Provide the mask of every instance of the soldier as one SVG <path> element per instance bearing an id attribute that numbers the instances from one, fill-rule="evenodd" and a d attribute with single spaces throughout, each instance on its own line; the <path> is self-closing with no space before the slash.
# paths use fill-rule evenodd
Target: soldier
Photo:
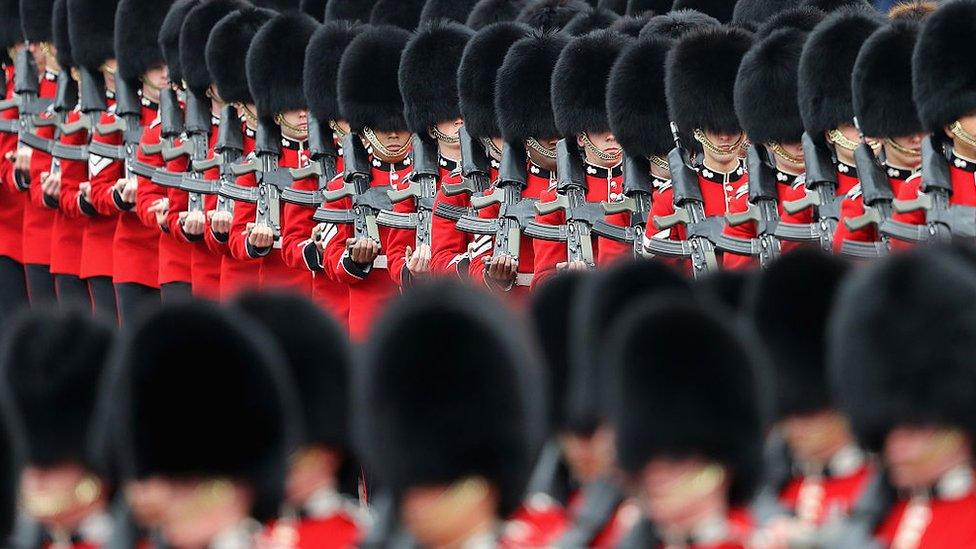
<path id="1" fill-rule="evenodd" d="M 976 290 L 971 252 L 939 248 L 912 251 L 872 265 L 852 277 L 839 293 L 830 331 L 829 374 L 839 404 L 849 417 L 859 443 L 870 451 L 878 452 L 886 472 L 863 507 L 866 512 L 852 518 L 847 535 L 862 534 L 847 546 L 866 546 L 872 543 L 896 548 L 963 547 L 976 544 L 976 531 L 966 518 L 976 513 L 972 442 L 976 429 L 971 388 L 976 380 L 976 371 L 969 359 L 976 323 L 972 312 Z"/>
<path id="2" fill-rule="evenodd" d="M 22 316 L 8 327 L 0 361 L 0 384 L 25 453 L 25 466 L 20 477 L 24 522 L 19 526 L 13 546 L 29 548 L 55 547 L 72 548 L 103 547 L 113 536 L 112 486 L 107 476 L 106 464 L 92 454 L 88 443 L 96 407 L 97 395 L 113 338 L 113 328 L 100 319 L 92 320 L 87 312 L 75 311 L 61 313 L 36 311 Z"/>
<path id="3" fill-rule="evenodd" d="M 390 186 L 408 177 L 411 172 L 411 136 L 404 119 L 403 104 L 397 81 L 401 53 L 410 37 L 409 32 L 387 25 L 375 25 L 361 32 L 350 44 L 343 55 L 338 75 L 339 112 L 370 152 L 370 187 Z M 330 269 L 337 280 L 349 287 L 349 330 L 354 339 L 362 339 L 382 307 L 397 290 L 393 275 L 387 272 L 392 229 L 379 227 L 379 242 L 367 236 L 357 237 L 350 225 L 339 225 L 335 236 L 328 241 L 323 254 L 324 269 Z M 327 208 L 348 209 L 352 204 L 348 198 L 325 204 Z M 329 189 L 338 189 L 343 183 L 340 177 L 329 183 Z"/>
<path id="4" fill-rule="evenodd" d="M 351 365 L 351 350 L 346 336 L 338 324 L 308 300 L 295 293 L 243 294 L 234 304 L 274 335 L 285 355 L 287 368 L 297 390 L 305 429 L 301 448 L 292 458 L 286 484 L 284 505 L 277 521 L 269 527 L 268 539 L 276 547 L 303 548 L 354 547 L 363 536 L 362 511 L 357 500 L 360 471 L 353 454 L 350 433 L 349 401 Z"/>
<path id="5" fill-rule="evenodd" d="M 431 150 L 430 157 L 436 151 L 438 168 L 437 189 L 434 205 L 445 203 L 462 207 L 469 205 L 468 195 L 464 194 L 448 197 L 441 188 L 445 184 L 456 184 L 461 182 L 461 155 L 460 130 L 464 122 L 459 108 L 458 87 L 458 71 L 464 50 L 474 33 L 462 24 L 435 21 L 423 25 L 411 39 L 403 53 L 399 75 L 399 82 L 409 129 Z M 468 240 L 467 235 L 456 228 L 453 221 L 439 216 L 432 216 L 430 232 L 430 245 L 420 244 L 412 231 L 397 231 L 390 251 L 393 270 L 402 262 L 404 266 L 399 269 L 400 286 L 409 285 L 413 278 L 431 273 L 437 275 L 450 274 L 467 278 L 468 264 L 466 256 Z M 409 200 L 395 205 L 393 210 L 408 213 L 416 210 L 416 205 Z M 415 157 L 424 151 L 414 149 Z M 424 13 L 432 6 L 428 3 Z"/>
<path id="6" fill-rule="evenodd" d="M 119 210 L 113 198 L 113 191 L 123 169 L 120 163 L 89 153 L 87 178 L 78 184 L 77 207 L 87 219 L 84 229 L 81 252 L 80 278 L 87 281 L 95 312 L 113 319 L 118 319 L 117 301 L 113 284 L 113 244 Z M 119 0 L 68 0 L 68 27 L 72 56 L 82 73 L 81 94 L 83 118 L 90 115 L 94 123 L 109 123 L 105 110 L 114 108 L 116 63 L 114 47 L 115 12 Z M 106 137 L 98 136 L 93 126 L 89 131 L 91 140 L 108 141 Z M 86 79 L 95 85 L 86 88 Z"/>
<path id="7" fill-rule="evenodd" d="M 434 283 L 412 289 L 408 298 L 393 304 L 376 326 L 359 365 L 361 377 L 356 387 L 354 414 L 358 446 L 367 465 L 396 496 L 399 517 L 406 530 L 425 547 L 465 546 L 488 547 L 504 546 L 500 521 L 518 506 L 543 434 L 544 413 L 540 372 L 525 341 L 514 329 L 514 318 L 488 296 L 456 283 Z M 445 346 L 415 346 L 431 330 L 438 334 Z M 469 353 L 474 344 L 480 352 Z"/>
<path id="8" fill-rule="evenodd" d="M 155 501 L 157 526 L 171 547 L 253 548 L 262 529 L 260 521 L 274 517 L 282 500 L 289 456 L 298 446 L 298 414 L 293 386 L 282 366 L 283 358 L 275 340 L 258 325 L 247 325 L 207 302 L 172 305 L 148 316 L 130 332 L 119 351 L 119 361 L 111 373 L 105 403 L 117 425 L 116 446 L 127 498 L 135 502 Z M 174 407 L 173 396 L 179 394 L 179 405 Z"/>
<path id="9" fill-rule="evenodd" d="M 610 342 L 611 401 L 617 461 L 639 499 L 645 518 L 653 527 L 650 537 L 634 547 L 745 548 L 750 532 L 748 515 L 740 507 L 748 502 L 761 473 L 762 409 L 755 361 L 748 351 L 748 342 L 728 324 L 705 310 L 706 305 L 677 296 L 655 296 L 634 304 L 616 324 L 619 329 Z M 683 341 L 647 352 L 647 329 L 665 325 Z"/>

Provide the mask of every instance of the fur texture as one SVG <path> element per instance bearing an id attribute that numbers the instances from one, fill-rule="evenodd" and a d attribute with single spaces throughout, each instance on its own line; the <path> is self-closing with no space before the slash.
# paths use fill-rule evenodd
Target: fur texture
<path id="1" fill-rule="evenodd" d="M 944 127 L 976 109 L 976 59 L 964 53 L 971 48 L 967 45 L 973 27 L 976 23 L 976 3 L 972 0 L 960 0 L 945 4 L 925 22 L 919 35 L 913 58 L 913 93 L 922 123 L 929 132 L 941 132 Z"/>
<path id="2" fill-rule="evenodd" d="M 199 4 L 201 0 L 175 0 L 164 20 L 159 33 L 159 42 L 160 48 L 167 65 L 171 82 L 178 83 L 183 82 L 183 72 L 180 60 L 180 32 L 187 14 Z"/>
<path id="3" fill-rule="evenodd" d="M 559 31 L 569 23 L 578 13 L 588 10 L 590 6 L 584 0 L 532 0 L 519 15 L 517 20 L 543 31 Z"/>
<path id="4" fill-rule="evenodd" d="M 657 155 L 664 158 L 673 146 L 673 141 L 669 126 L 670 118 L 666 107 L 665 84 L 665 58 L 673 44 L 672 40 L 660 36 L 650 35 L 639 39 L 622 53 L 610 73 L 607 95 L 607 110 L 611 129 L 626 153 L 635 157 Z"/>
<path id="5" fill-rule="evenodd" d="M 585 132 L 605 132 L 610 130 L 607 112 L 606 92 L 610 71 L 618 56 L 630 42 L 630 38 L 610 30 L 601 30 L 573 39 L 562 51 L 553 73 L 551 88 L 554 119 L 561 136 L 572 137 Z"/>
<path id="6" fill-rule="evenodd" d="M 668 39 L 677 40 L 690 32 L 708 27 L 717 27 L 722 24 L 713 17 L 697 10 L 680 10 L 653 17 L 640 33 L 640 39 L 649 36 L 657 36 Z"/>
<path id="7" fill-rule="evenodd" d="M 825 18 L 826 14 L 820 10 L 812 7 L 801 6 L 796 8 L 789 9 L 782 11 L 771 17 L 755 32 L 754 39 L 758 41 L 762 40 L 777 30 L 788 28 L 795 29 L 808 33 L 810 32 Z"/>
<path id="8" fill-rule="evenodd" d="M 742 131 L 734 107 L 734 85 L 739 66 L 752 41 L 750 35 L 745 31 L 730 27 L 715 27 L 698 30 L 685 36 L 670 50 L 666 63 L 666 93 L 669 112 L 681 131 L 690 132 L 695 129 L 709 130 L 721 133 L 734 134 Z"/>
<path id="9" fill-rule="evenodd" d="M 397 495 L 410 487 L 449 484 L 473 476 L 485 477 L 499 492 L 502 517 L 515 509 L 521 502 L 529 472 L 544 435 L 544 391 L 540 368 L 514 318 L 491 297 L 460 284 L 438 283 L 413 290 L 411 298 L 392 305 L 374 327 L 371 343 L 365 349 L 358 370 L 356 426 L 361 453 L 381 481 Z M 413 342 L 428 333 L 439 333 L 440 346 L 419 349 Z M 468 351 L 475 345 L 480 351 L 473 355 Z"/>
<path id="10" fill-rule="evenodd" d="M 317 22 L 322 22 L 324 17 L 326 6 L 328 0 L 301 0 L 300 5 L 301 11 L 314 18 Z"/>
<path id="11" fill-rule="evenodd" d="M 439 122 L 458 118 L 460 114 L 458 92 L 458 70 L 465 47 L 474 33 L 461 23 L 443 20 L 435 20 L 422 26 L 411 38 L 402 54 L 398 74 L 398 81 L 404 105 L 404 114 L 409 128 L 414 134 L 427 135 L 428 129 Z"/>
<path id="12" fill-rule="evenodd" d="M 231 13 L 248 6 L 244 0 L 206 0 L 189 12 L 184 20 L 180 33 L 180 64 L 182 68 L 183 77 L 189 89 L 202 96 L 213 81 L 207 66 L 205 53 L 207 42 L 213 29 L 220 20 Z"/>
<path id="13" fill-rule="evenodd" d="M 912 95 L 912 55 L 918 36 L 920 25 L 914 21 L 895 21 L 878 30 L 865 42 L 858 55 L 852 77 L 853 105 L 861 130 L 865 135 L 875 137 L 899 137 L 921 132 L 922 127 Z"/>
<path id="14" fill-rule="evenodd" d="M 59 65 L 63 68 L 67 68 L 75 66 L 71 50 L 70 40 L 68 29 L 67 0 L 55 0 L 52 18 L 52 36 L 53 43 L 57 51 L 57 60 Z"/>
<path id="15" fill-rule="evenodd" d="M 501 136 L 495 103 L 497 73 L 502 64 L 509 49 L 514 43 L 528 35 L 531 29 L 523 24 L 512 22 L 504 22 L 488 26 L 479 31 L 467 44 L 458 71 L 458 92 L 460 111 L 465 120 L 465 127 L 471 136 L 486 138 Z"/>
<path id="16" fill-rule="evenodd" d="M 593 31 L 608 28 L 621 17 L 613 11 L 599 8 L 591 8 L 576 15 L 563 29 L 564 32 L 573 36 L 581 36 Z"/>
<path id="17" fill-rule="evenodd" d="M 754 44 L 743 58 L 736 80 L 734 91 L 735 110 L 743 129 L 754 143 L 800 143 L 804 128 L 797 101 L 799 59 L 807 33 L 796 29 L 785 28 L 777 31 L 763 40 Z"/>
<path id="18" fill-rule="evenodd" d="M 325 21 L 348 20 L 353 21 L 368 22 L 376 0 L 328 0 L 325 13 Z"/>
<path id="19" fill-rule="evenodd" d="M 598 8 L 612 11 L 617 14 L 622 16 L 626 14 L 628 0 L 600 0 L 596 3 Z"/>
<path id="20" fill-rule="evenodd" d="M 796 0 L 738 0 L 735 5 L 732 17 L 732 22 L 737 25 L 751 25 L 755 27 L 759 27 L 773 16 L 785 10 L 790 9 L 797 5 Z"/>
<path id="21" fill-rule="evenodd" d="M 736 3 L 735 0 L 675 0 L 672 6 L 672 11 L 687 9 L 693 9 L 705 13 L 714 17 L 724 24 L 732 21 L 733 9 Z"/>
<path id="22" fill-rule="evenodd" d="M 528 0 L 479 0 L 474 6 L 466 22 L 467 26 L 477 31 L 493 23 L 514 21 L 527 4 Z"/>
<path id="23" fill-rule="evenodd" d="M 299 0 L 256 0 L 252 3 L 258 7 L 269 9 L 279 12 L 298 9 L 300 4 Z"/>
<path id="24" fill-rule="evenodd" d="M 378 0 L 375 4 L 370 17 L 370 24 L 374 25 L 391 25 L 399 27 L 412 32 L 419 25 L 421 12 L 425 4 L 425 0 Z"/>
<path id="25" fill-rule="evenodd" d="M 816 8 L 829 14 L 834 12 L 853 8 L 858 9 L 865 9 L 874 11 L 875 9 L 869 0 L 801 0 L 801 6 L 806 6 Z"/>
<path id="26" fill-rule="evenodd" d="M 654 15 L 660 15 L 665 14 L 671 11 L 672 3 L 666 0 L 628 0 L 626 15 L 641 15 L 650 12 Z"/>
<path id="27" fill-rule="evenodd" d="M 805 130 L 812 136 L 821 136 L 824 132 L 838 127 L 843 124 L 852 124 L 854 115 L 851 93 L 851 76 L 857 55 L 863 43 L 884 21 L 879 14 L 861 10 L 843 10 L 827 16 L 812 32 L 805 43 L 799 65 L 799 88 L 798 99 Z"/>
<path id="28" fill-rule="evenodd" d="M 410 37 L 410 33 L 400 28 L 385 25 L 381 26 L 371 26 L 357 36 L 350 44 L 343 55 L 339 68 L 338 87 L 340 111 L 355 132 L 367 127 L 377 130 L 405 130 L 407 126 L 404 117 L 403 101 L 399 90 L 398 75 L 401 55 Z"/>
<path id="29" fill-rule="evenodd" d="M 614 31 L 636 38 L 640 35 L 641 30 L 645 27 L 652 17 L 648 12 L 643 15 L 637 16 L 623 16 L 616 20 L 610 27 Z"/>
<path id="30" fill-rule="evenodd" d="M 341 118 L 337 88 L 339 66 L 343 53 L 355 37 L 365 28 L 359 22 L 338 21 L 327 23 L 316 30 L 306 51 L 304 70 L 304 88 L 311 116 L 323 123 Z"/>
<path id="31" fill-rule="evenodd" d="M 435 21 L 445 19 L 463 24 L 465 23 L 478 0 L 427 0 L 421 12 L 420 19 L 421 25 Z"/>
<path id="32" fill-rule="evenodd" d="M 164 65 L 163 56 L 158 44 L 159 31 L 173 0 L 161 0 L 154 2 L 146 2 L 142 0 L 121 0 L 116 13 L 115 34 L 115 51 L 117 51 L 118 71 L 120 77 L 129 81 L 137 81 L 150 69 Z"/>
<path id="33" fill-rule="evenodd" d="M 222 99 L 228 103 L 237 103 L 250 104 L 254 102 L 248 84 L 246 74 L 246 53 L 255 35 L 262 26 L 275 16 L 275 11 L 261 8 L 248 7 L 229 14 L 218 22 L 211 32 L 206 47 L 206 63 L 210 74 Z"/>
<path id="34" fill-rule="evenodd" d="M 25 40 L 32 42 L 51 42 L 51 27 L 53 4 L 53 0 L 19 0 L 20 19 Z M 11 23 L 5 20 L 4 25 Z"/>
<path id="35" fill-rule="evenodd" d="M 118 0 L 68 0 L 68 28 L 73 58 L 78 66 L 87 68 L 96 72 L 107 60 L 115 59 L 114 42 L 115 12 L 118 4 Z"/>
<path id="36" fill-rule="evenodd" d="M 15 45 L 24 41 L 23 28 L 20 18 L 19 0 L 0 0 L 0 19 L 3 23 L 0 27 L 0 45 L 4 51 L 0 53 L 0 57 L 7 58 L 7 50 Z"/>
<path id="37" fill-rule="evenodd" d="M 976 367 L 972 360 L 976 338 L 976 274 L 972 261 L 944 248 L 920 248 L 855 272 L 839 293 L 829 332 L 829 371 L 831 386 L 843 411 L 848 415 L 860 443 L 871 450 L 880 451 L 887 433 L 898 425 L 931 425 L 960 427 L 971 437 L 976 434 L 976 401 L 972 397 L 976 384 Z"/>
<path id="38" fill-rule="evenodd" d="M 318 25 L 312 17 L 299 12 L 287 12 L 277 16 L 258 30 L 247 53 L 246 68 L 248 84 L 256 105 L 259 117 L 268 118 L 287 111 L 306 108 L 307 104 L 304 93 L 303 78 L 305 53 L 310 40 Z"/>
<path id="39" fill-rule="evenodd" d="M 546 138 L 558 136 L 551 100 L 551 90 L 554 68 L 564 47 L 568 44 L 569 39 L 561 34 L 534 34 L 518 41 L 510 48 L 497 75 L 495 94 L 495 106 L 502 137 L 510 143 L 520 144 L 529 138 Z"/>

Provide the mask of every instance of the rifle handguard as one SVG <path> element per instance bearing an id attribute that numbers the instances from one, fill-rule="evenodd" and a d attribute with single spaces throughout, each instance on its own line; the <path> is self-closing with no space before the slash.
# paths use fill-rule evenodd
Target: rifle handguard
<path id="1" fill-rule="evenodd" d="M 762 220 L 758 207 L 754 204 L 750 203 L 746 211 L 742 212 L 728 212 L 725 216 L 727 223 L 731 226 L 739 226 L 751 221 L 755 221 L 757 222 Z"/>
<path id="2" fill-rule="evenodd" d="M 554 200 L 547 202 L 537 202 L 535 207 L 538 214 L 545 215 L 561 210 L 568 210 L 570 206 L 569 201 L 566 195 L 558 194 Z"/>
<path id="3" fill-rule="evenodd" d="M 192 156 L 193 152 L 193 145 L 191 141 L 187 140 L 182 143 L 178 146 L 174 146 L 164 145 L 162 151 L 162 156 L 165 161 L 171 161 L 183 156 Z"/>
<path id="4" fill-rule="evenodd" d="M 247 174 L 260 172 L 260 167 L 256 159 L 252 159 L 241 163 L 231 165 L 229 168 L 230 173 L 236 177 L 239 177 Z"/>
<path id="5" fill-rule="evenodd" d="M 845 239 L 842 243 L 840 250 L 840 255 L 857 259 L 872 259 L 882 257 L 888 255 L 889 250 L 885 244 L 881 242 L 863 242 L 847 240 Z"/>
<path id="6" fill-rule="evenodd" d="M 318 207 L 323 201 L 322 193 L 319 191 L 313 191 L 301 190 L 290 188 L 281 189 L 280 198 L 282 202 L 305 207 Z"/>
<path id="7" fill-rule="evenodd" d="M 898 213 L 910 213 L 922 210 L 926 211 L 931 210 L 933 205 L 932 198 L 929 194 L 923 194 L 914 199 L 906 200 L 893 199 L 892 204 L 892 209 Z"/>
<path id="8" fill-rule="evenodd" d="M 844 219 L 844 223 L 847 228 L 852 231 L 857 231 L 865 228 L 871 225 L 877 226 L 881 224 L 882 218 L 880 212 L 876 209 L 865 205 L 863 214 L 856 217 Z"/>
<path id="9" fill-rule="evenodd" d="M 932 236 L 931 232 L 926 225 L 916 225 L 890 219 L 885 219 L 879 228 L 881 233 L 895 239 L 911 243 L 918 243 L 926 241 Z"/>
<path id="10" fill-rule="evenodd" d="M 183 174 L 182 172 L 176 173 L 161 169 L 156 171 L 151 180 L 154 183 L 161 186 L 169 188 L 180 189 L 182 186 Z"/>
<path id="11" fill-rule="evenodd" d="M 632 197 L 626 197 L 621 200 L 614 202 L 608 202 L 606 201 L 602 202 L 602 207 L 605 213 L 609 215 L 623 213 L 632 213 L 637 211 L 637 203 Z"/>
<path id="12" fill-rule="evenodd" d="M 760 247 L 757 239 L 747 240 L 722 234 L 717 237 L 715 244 L 717 249 L 735 254 L 749 256 L 755 256 L 760 255 L 758 251 Z"/>
<path id="13" fill-rule="evenodd" d="M 393 212 L 384 210 L 377 214 L 376 219 L 378 224 L 391 228 L 405 230 L 411 230 L 416 229 L 418 222 L 416 214 Z"/>
<path id="14" fill-rule="evenodd" d="M 531 221 L 526 226 L 523 232 L 527 236 L 531 238 L 536 239 L 559 242 L 567 240 L 566 236 L 565 225 L 557 226 L 542 224 L 535 221 Z"/>
<path id="15" fill-rule="evenodd" d="M 463 214 L 457 221 L 456 228 L 462 232 L 480 235 L 493 235 L 497 232 L 498 219 L 485 219 Z"/>
<path id="16" fill-rule="evenodd" d="M 195 160 L 191 162 L 192 170 L 196 172 L 201 173 L 221 166 L 222 162 L 221 158 L 218 156 L 214 156 L 213 158 L 204 160 Z"/>
<path id="17" fill-rule="evenodd" d="M 120 117 L 109 123 L 100 123 L 95 126 L 95 132 L 99 135 L 106 136 L 125 131 L 127 126 L 124 119 Z"/>
<path id="18" fill-rule="evenodd" d="M 632 244 L 635 239 L 635 231 L 630 227 L 617 226 L 602 220 L 598 220 L 593 223 L 592 232 L 599 236 L 613 240 L 617 242 Z"/>
<path id="19" fill-rule="evenodd" d="M 217 194 L 220 187 L 220 182 L 216 180 L 209 180 L 201 178 L 188 176 L 183 176 L 180 187 L 184 191 L 191 193 L 211 195 Z"/>
<path id="20" fill-rule="evenodd" d="M 87 146 L 67 145 L 59 142 L 55 142 L 52 147 L 51 154 L 54 157 L 62 160 L 79 161 L 88 161 L 88 150 Z"/>
<path id="21" fill-rule="evenodd" d="M 461 217 L 467 213 L 467 209 L 459 206 L 440 202 L 435 208 L 433 213 L 439 217 L 452 221 L 458 221 Z"/>
<path id="22" fill-rule="evenodd" d="M 645 239 L 643 247 L 645 252 L 657 256 L 672 258 L 685 258 L 690 257 L 692 253 L 690 241 L 678 241 L 666 239 L 652 238 Z"/>
<path id="23" fill-rule="evenodd" d="M 655 216 L 652 221 L 655 227 L 659 230 L 665 230 L 681 224 L 688 225 L 691 221 L 690 217 L 687 211 L 683 209 L 679 209 L 672 214 L 664 216 Z"/>
<path id="24" fill-rule="evenodd" d="M 328 223 L 340 225 L 347 225 L 354 224 L 356 220 L 356 215 L 350 210 L 338 210 L 327 208 L 319 208 L 313 215 L 313 221 L 320 223 Z"/>
<path id="25" fill-rule="evenodd" d="M 322 177 L 324 173 L 322 166 L 319 162 L 314 162 L 305 167 L 296 169 L 289 169 L 290 176 L 294 180 L 300 180 L 312 177 Z"/>
<path id="26" fill-rule="evenodd" d="M 811 207 L 821 206 L 823 202 L 821 194 L 818 190 L 805 189 L 805 193 L 804 197 L 796 200 L 788 201 L 783 201 L 783 207 L 785 211 L 791 214 L 796 214 Z"/>
<path id="27" fill-rule="evenodd" d="M 778 222 L 772 235 L 779 239 L 794 242 L 818 242 L 820 238 L 819 223 L 806 223 L 802 224 L 783 222 Z"/>

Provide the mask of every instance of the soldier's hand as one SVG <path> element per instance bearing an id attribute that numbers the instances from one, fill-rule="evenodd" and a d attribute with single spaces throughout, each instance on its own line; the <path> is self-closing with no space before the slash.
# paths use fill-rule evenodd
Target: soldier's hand
<path id="1" fill-rule="evenodd" d="M 556 265 L 557 270 L 580 271 L 585 271 L 589 268 L 585 262 L 581 261 L 574 261 L 572 262 L 561 262 Z"/>
<path id="2" fill-rule="evenodd" d="M 154 214 L 157 224 L 162 227 L 166 225 L 169 206 L 169 202 L 168 198 L 161 198 L 154 201 L 147 210 L 150 213 Z"/>
<path id="3" fill-rule="evenodd" d="M 513 284 L 517 275 L 518 263 L 514 258 L 506 254 L 495 257 L 485 259 L 486 275 L 490 281 L 501 287 L 507 288 Z"/>
<path id="4" fill-rule="evenodd" d="M 425 244 L 419 246 L 415 252 L 410 246 L 406 247 L 405 253 L 406 265 L 409 271 L 414 275 L 419 275 L 428 273 L 430 264 L 431 254 L 430 246 Z"/>
<path id="5" fill-rule="evenodd" d="M 41 175 L 41 188 L 43 193 L 56 199 L 60 198 L 61 186 L 61 173 L 52 174 L 44 171 Z"/>
<path id="6" fill-rule="evenodd" d="M 13 160 L 15 169 L 25 172 L 29 172 L 33 149 L 25 146 L 23 147 L 19 147 L 14 154 Z"/>
<path id="7" fill-rule="evenodd" d="M 209 214 L 211 230 L 217 234 L 229 234 L 233 218 L 233 213 L 226 211 L 216 211 L 212 210 L 207 213 Z"/>
<path id="8" fill-rule="evenodd" d="M 313 227 L 310 238 L 320 253 L 324 253 L 325 245 L 324 234 L 328 228 L 327 224 L 320 223 Z"/>
<path id="9" fill-rule="evenodd" d="M 138 182 L 136 178 L 126 179 L 128 178 L 122 178 L 117 181 L 114 187 L 114 191 L 118 192 L 123 202 L 131 204 L 135 203 L 137 199 Z"/>
<path id="10" fill-rule="evenodd" d="M 274 246 L 274 233 L 271 227 L 263 224 L 261 225 L 252 225 L 248 234 L 248 242 L 252 247 L 260 249 L 268 248 Z"/>
<path id="11" fill-rule="evenodd" d="M 182 225 L 184 233 L 191 236 L 198 236 L 203 234 L 205 227 L 205 216 L 203 212 L 197 211 L 192 212 L 181 212 Z"/>
<path id="12" fill-rule="evenodd" d="M 86 181 L 79 184 L 79 196 L 90 203 L 91 183 Z"/>
<path id="13" fill-rule="evenodd" d="M 361 265 L 370 265 L 379 255 L 381 247 L 379 243 L 372 239 L 367 237 L 357 239 L 353 238 L 348 239 L 346 243 L 350 259 L 354 262 Z"/>

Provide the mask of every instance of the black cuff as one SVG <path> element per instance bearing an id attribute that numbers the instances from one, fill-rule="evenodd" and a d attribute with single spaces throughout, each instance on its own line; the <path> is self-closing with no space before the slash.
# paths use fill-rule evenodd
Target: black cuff
<path id="1" fill-rule="evenodd" d="M 22 192 L 28 191 L 30 187 L 30 173 L 18 169 L 14 169 L 14 176 L 15 184 L 18 190 Z"/>
<path id="2" fill-rule="evenodd" d="M 81 195 L 78 195 L 79 207 L 80 211 L 86 216 L 93 217 L 98 215 L 97 211 L 92 204 Z"/>
<path id="3" fill-rule="evenodd" d="M 168 225 L 169 224 L 163 224 L 159 225 L 161 232 L 168 234 L 170 233 L 170 229 Z"/>
<path id="4" fill-rule="evenodd" d="M 470 277 L 470 258 L 466 257 L 457 262 L 456 265 L 457 276 L 463 280 L 468 280 Z"/>
<path id="5" fill-rule="evenodd" d="M 364 265 L 354 262 L 348 254 L 348 252 L 341 257 L 341 264 L 345 271 L 352 276 L 361 280 L 366 278 L 372 269 L 372 265 Z"/>
<path id="6" fill-rule="evenodd" d="M 322 264 L 323 258 L 320 252 L 314 242 L 309 242 L 304 247 L 302 252 L 305 263 L 308 269 L 313 272 L 322 272 L 324 269 Z"/>
<path id="7" fill-rule="evenodd" d="M 117 189 L 113 191 L 112 196 L 114 205 L 121 211 L 130 211 L 134 208 L 136 204 L 124 201 L 121 196 Z"/>
<path id="8" fill-rule="evenodd" d="M 43 196 L 43 202 L 46 207 L 52 209 L 59 209 L 60 205 L 59 203 L 59 199 L 45 193 Z"/>
<path id="9" fill-rule="evenodd" d="M 247 242 L 246 245 L 246 251 L 249 257 L 257 259 L 258 258 L 263 258 L 269 254 L 273 247 L 258 248 Z"/>
<path id="10" fill-rule="evenodd" d="M 400 284 L 401 288 L 407 288 L 411 287 L 414 281 L 412 273 L 405 264 L 401 269 L 400 280 Z"/>
<path id="11" fill-rule="evenodd" d="M 184 238 L 190 242 L 199 242 L 203 240 L 204 236 L 202 233 L 198 235 L 193 235 L 186 233 L 181 222 L 181 230 L 183 234 Z"/>
<path id="12" fill-rule="evenodd" d="M 216 241 L 224 244 L 228 242 L 229 238 L 229 233 L 220 233 L 216 232 L 211 229 L 211 234 Z"/>

